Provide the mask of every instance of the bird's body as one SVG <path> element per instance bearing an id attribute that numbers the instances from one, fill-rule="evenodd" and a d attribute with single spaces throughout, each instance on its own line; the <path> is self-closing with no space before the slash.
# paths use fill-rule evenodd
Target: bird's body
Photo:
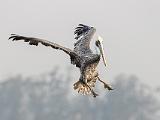
<path id="1" fill-rule="evenodd" d="M 100 60 L 100 55 L 96 54 L 95 54 L 91 51 L 90 47 L 86 46 L 86 43 L 85 45 L 81 44 L 84 42 L 81 42 L 87 38 L 81 38 L 76 44 L 75 42 L 75 46 L 74 51 L 79 57 L 80 58 L 78 62 L 81 62 L 75 65 L 80 68 L 81 77 L 80 75 L 79 81 L 74 84 L 74 89 L 78 89 L 78 93 L 79 92 L 83 94 L 90 94 L 91 90 L 89 89 L 95 86 L 95 83 L 97 78 L 96 78 L 98 75 L 98 70 L 97 72 L 96 68 Z M 88 84 L 89 87 L 87 87 L 85 83 L 89 83 Z M 77 65 L 81 64 L 80 65 L 80 66 Z"/>
<path id="2" fill-rule="evenodd" d="M 81 74 L 79 79 L 74 85 L 74 89 L 83 94 L 93 94 L 94 98 L 95 97 L 99 94 L 96 94 L 93 90 L 94 86 L 95 88 L 95 83 L 97 79 L 101 82 L 104 83 L 104 87 L 107 88 L 109 89 L 107 90 L 112 90 L 112 88 L 107 84 L 101 80 L 100 80 L 97 69 L 96 69 L 101 57 L 101 55 L 99 54 L 94 54 L 90 48 L 90 42 L 96 30 L 94 29 L 96 28 L 91 27 L 81 24 L 79 24 L 75 31 L 77 41 L 74 45 L 74 50 L 61 46 L 55 43 L 49 41 L 36 38 L 26 37 L 13 34 L 12 35 L 9 39 L 13 39 L 13 41 L 24 40 L 25 42 L 29 42 L 30 45 L 36 45 L 37 47 L 38 43 L 40 43 L 46 46 L 49 46 L 55 49 L 59 49 L 62 50 L 70 56 L 71 60 L 71 64 L 76 65 L 80 70 L 80 74 Z M 103 60 L 105 59 L 103 55 L 103 45 L 102 47 L 100 41 L 96 41 L 96 46 L 102 48 L 102 51 L 100 48 L 100 52 L 102 53 Z"/>

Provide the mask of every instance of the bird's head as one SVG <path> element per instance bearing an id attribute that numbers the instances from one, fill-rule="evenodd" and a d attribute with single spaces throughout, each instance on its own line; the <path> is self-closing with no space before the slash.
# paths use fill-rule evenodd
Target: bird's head
<path id="1" fill-rule="evenodd" d="M 99 48 L 100 52 L 100 53 L 102 56 L 103 61 L 105 66 L 107 66 L 106 58 L 104 52 L 103 44 L 103 40 L 102 37 L 98 36 L 98 38 L 95 43 L 95 45 Z"/>
<path id="2" fill-rule="evenodd" d="M 75 35 L 75 39 L 77 39 L 81 37 L 81 36 L 86 37 L 84 36 L 89 37 L 93 37 L 93 36 L 96 31 L 97 30 L 93 27 L 88 26 L 83 24 L 79 24 L 77 28 L 76 26 L 74 33 Z"/>

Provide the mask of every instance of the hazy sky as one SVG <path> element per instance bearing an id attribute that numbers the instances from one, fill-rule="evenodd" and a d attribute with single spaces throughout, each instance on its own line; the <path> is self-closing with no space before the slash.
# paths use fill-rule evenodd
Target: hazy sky
<path id="1" fill-rule="evenodd" d="M 95 26 L 97 29 L 97 34 L 101 35 L 104 39 L 105 49 L 108 58 L 109 68 L 105 69 L 101 62 L 100 68 L 102 79 L 106 79 L 111 82 L 115 76 L 121 73 L 124 73 L 129 76 L 133 74 L 137 75 L 139 79 L 152 85 L 160 85 L 160 69 L 159 71 L 160 63 L 160 13 L 160 0 L 4 0 L 0 2 L 0 42 L 1 40 L 0 49 L 0 78 L 20 73 L 24 75 L 37 75 L 52 70 L 54 66 L 59 65 L 61 69 L 65 71 L 67 66 L 71 66 L 70 63 L 69 58 L 65 53 L 41 46 L 37 47 L 28 45 L 22 42 L 12 42 L 7 40 L 11 32 L 12 33 L 16 33 L 21 35 L 37 37 L 47 39 L 68 47 L 73 48 L 73 43 L 75 42 L 73 34 L 74 28 L 80 23 Z M 74 78 L 78 79 L 78 75 Z M 78 69 L 75 68 L 77 73 Z"/>

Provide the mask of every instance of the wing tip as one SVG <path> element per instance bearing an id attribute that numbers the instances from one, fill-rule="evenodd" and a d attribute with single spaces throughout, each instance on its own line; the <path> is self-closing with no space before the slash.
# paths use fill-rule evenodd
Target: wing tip
<path id="1" fill-rule="evenodd" d="M 12 42 L 13 41 L 15 41 L 14 37 L 15 38 L 20 35 L 14 34 L 10 34 L 11 36 L 7 39 L 9 40 L 13 38 Z"/>

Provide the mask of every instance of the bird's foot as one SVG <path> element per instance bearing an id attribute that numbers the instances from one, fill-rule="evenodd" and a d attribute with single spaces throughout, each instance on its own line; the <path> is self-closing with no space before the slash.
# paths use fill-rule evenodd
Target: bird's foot
<path id="1" fill-rule="evenodd" d="M 98 94 L 93 91 L 92 92 L 94 98 L 98 96 Z"/>
<path id="2" fill-rule="evenodd" d="M 113 90 L 113 88 L 107 84 L 105 82 L 104 87 L 104 88 L 109 90 Z"/>

